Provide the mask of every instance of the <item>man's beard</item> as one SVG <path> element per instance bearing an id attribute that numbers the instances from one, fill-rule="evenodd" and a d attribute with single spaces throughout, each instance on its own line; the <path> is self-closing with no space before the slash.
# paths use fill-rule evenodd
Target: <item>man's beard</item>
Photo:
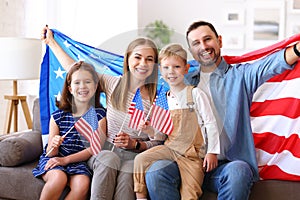
<path id="1" fill-rule="evenodd" d="M 200 60 L 198 61 L 201 65 L 202 66 L 206 67 L 215 66 L 215 62 L 216 60 L 215 59 L 207 61 L 203 61 L 202 59 L 198 59 Z"/>
<path id="2" fill-rule="evenodd" d="M 214 57 L 211 59 L 202 59 L 202 57 L 203 57 L 201 52 L 197 54 L 199 55 L 197 55 L 198 57 L 198 62 L 202 65 L 200 66 L 209 67 L 215 67 L 216 64 L 215 64 L 220 56 L 220 55 L 215 54 L 215 51 L 213 51 Z"/>

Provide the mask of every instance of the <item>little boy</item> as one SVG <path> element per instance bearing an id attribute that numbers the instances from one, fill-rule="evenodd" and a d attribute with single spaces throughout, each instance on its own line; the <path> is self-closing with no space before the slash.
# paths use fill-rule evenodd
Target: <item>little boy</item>
<path id="1" fill-rule="evenodd" d="M 220 152 L 219 135 L 215 118 L 208 99 L 204 92 L 198 88 L 191 86 L 187 86 L 184 82 L 184 76 L 188 71 L 189 67 L 187 64 L 187 52 L 178 44 L 170 44 L 161 50 L 159 55 L 160 71 L 163 78 L 168 84 L 171 89 L 166 93 L 167 97 L 169 108 L 174 126 L 173 132 L 168 137 L 164 144 L 151 148 L 135 157 L 134 166 L 134 189 L 137 199 L 147 199 L 147 189 L 145 181 L 145 173 L 152 163 L 158 160 L 167 159 L 176 161 L 180 171 L 182 184 L 180 189 L 181 195 L 181 199 L 198 199 L 202 194 L 201 188 L 204 176 L 204 171 L 210 171 L 217 166 L 217 156 Z M 140 128 L 149 130 L 149 126 L 144 125 Z M 208 144 L 204 141 L 207 137 Z"/>

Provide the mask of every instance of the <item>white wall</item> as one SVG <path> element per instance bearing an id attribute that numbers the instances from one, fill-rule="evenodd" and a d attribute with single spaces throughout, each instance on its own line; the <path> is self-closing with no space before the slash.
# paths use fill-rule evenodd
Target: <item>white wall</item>
<path id="1" fill-rule="evenodd" d="M 55 28 L 74 39 L 93 46 L 97 46 L 103 43 L 107 40 L 121 32 L 131 31 L 137 28 L 137 1 L 135 0 L 79 0 L 49 0 L 47 3 L 47 23 L 50 28 Z"/>
<path id="2" fill-rule="evenodd" d="M 237 49 L 229 49 L 223 48 L 223 54 L 239 55 L 250 50 L 246 45 L 247 41 L 248 33 L 252 31 L 249 27 L 249 18 L 251 11 L 249 3 L 259 5 L 264 2 L 270 6 L 281 1 L 283 2 L 284 15 L 283 13 L 284 38 L 292 35 L 292 28 L 295 24 L 300 26 L 300 12 L 291 11 L 291 0 L 226 0 L 222 1 L 218 0 L 117 0 L 8 0 L 0 0 L 0 36 L 19 36 L 39 38 L 40 30 L 46 23 L 51 28 L 57 29 L 63 33 L 78 41 L 116 53 L 122 54 L 127 45 L 137 34 L 137 30 L 144 27 L 149 23 L 155 20 L 162 20 L 170 27 L 175 30 L 174 42 L 181 42 L 186 48 L 186 43 L 184 38 L 186 29 L 192 22 L 200 19 L 212 22 L 215 26 L 218 32 L 224 36 L 229 34 L 238 33 L 244 36 L 243 44 L 243 48 Z M 0 113 L 0 133 L 2 132 L 5 117 L 6 103 L 3 98 L 3 94 L 10 94 L 12 90 L 12 82 L 0 81 L 0 110 L 5 111 Z M 21 81 L 19 84 L 19 92 L 28 94 L 30 107 L 33 99 L 38 95 L 38 81 Z M 243 24 L 235 25 L 229 25 L 224 22 L 224 13 L 235 9 L 240 9 L 245 16 Z M 26 129 L 24 118 L 20 117 L 21 129 Z"/>
<path id="3" fill-rule="evenodd" d="M 224 1 L 216 0 L 162 0 L 138 0 L 138 7 L 139 27 L 144 27 L 155 20 L 161 20 L 167 24 L 170 28 L 174 29 L 178 37 L 180 36 L 184 39 L 179 40 L 186 46 L 185 33 L 187 28 L 193 21 L 203 20 L 211 22 L 215 27 L 219 34 L 223 36 L 223 40 L 228 39 L 231 35 L 236 34 L 243 36 L 243 47 L 235 49 L 227 46 L 223 46 L 223 54 L 232 55 L 240 55 L 254 49 L 262 47 L 268 43 L 256 44 L 254 48 L 251 45 L 251 32 L 253 32 L 253 26 L 251 26 L 251 20 L 253 20 L 253 7 L 261 6 L 267 8 L 273 7 L 280 4 L 280 7 L 283 11 L 282 16 L 282 20 L 280 25 L 284 27 L 283 33 L 284 31 L 283 37 L 278 39 L 283 39 L 292 35 L 292 26 L 298 25 L 298 30 L 300 33 L 300 11 L 292 11 L 291 8 L 292 0 L 222 0 Z M 234 11 L 239 11 L 244 16 L 241 24 L 232 24 L 226 23 L 225 17 L 226 12 L 231 12 Z M 174 38 L 174 42 L 176 42 L 178 38 Z"/>
<path id="4" fill-rule="evenodd" d="M 42 1 L 30 0 L 0 0 L 0 37 L 26 37 L 35 38 L 39 35 L 40 23 L 43 18 L 44 17 L 40 14 L 43 13 Z M 27 95 L 27 99 L 29 106 L 30 110 L 32 110 L 32 106 L 33 100 L 37 97 L 39 88 L 38 89 L 39 80 L 28 80 L 24 81 L 18 81 L 18 94 Z M 4 128 L 4 124 L 6 116 L 7 105 L 8 101 L 4 99 L 4 95 L 12 95 L 12 81 L 0 81 L 0 133 L 2 133 Z M 27 129 L 27 127 L 24 115 L 21 106 L 18 107 L 19 115 L 19 130 Z M 13 124 L 10 129 L 13 131 Z M 10 66 L 6 66 L 8 71 Z M 33 11 L 32 9 L 36 9 Z"/>
<path id="5" fill-rule="evenodd" d="M 0 0 L 0 37 L 28 37 L 39 38 L 42 27 L 48 24 L 50 28 L 56 29 L 76 40 L 94 46 L 98 46 L 105 43 L 113 37 L 121 32 L 127 32 L 137 29 L 137 1 L 135 0 L 48 0 Z M 7 106 L 7 101 L 3 99 L 6 94 L 12 94 L 12 81 L 0 81 L 0 111 L 0 133 L 3 132 Z M 39 86 L 39 80 L 32 81 L 19 81 L 18 88 L 19 94 L 26 94 L 28 97 L 28 103 L 31 111 L 33 99 L 38 96 Z M 21 107 L 19 107 L 19 130 L 27 129 L 26 123 L 22 111 Z M 125 47 L 122 43 L 120 46 Z"/>

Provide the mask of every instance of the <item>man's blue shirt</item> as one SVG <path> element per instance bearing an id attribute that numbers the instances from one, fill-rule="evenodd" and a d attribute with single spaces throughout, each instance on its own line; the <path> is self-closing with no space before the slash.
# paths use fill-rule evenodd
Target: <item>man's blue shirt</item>
<path id="1" fill-rule="evenodd" d="M 253 96 L 259 86 L 272 77 L 288 69 L 292 69 L 292 66 L 288 65 L 285 60 L 284 55 L 285 50 L 280 51 L 253 63 L 247 63 L 234 65 L 230 65 L 223 59 L 214 72 L 213 71 L 210 77 L 210 91 L 218 114 L 223 124 L 222 134 L 226 134 L 229 142 L 225 155 L 228 160 L 243 160 L 250 164 L 255 173 L 255 178 L 258 179 L 258 171 L 255 151 L 250 119 L 250 108 Z M 201 65 L 198 70 L 187 74 L 185 78 L 187 83 L 197 86 L 200 81 Z"/>

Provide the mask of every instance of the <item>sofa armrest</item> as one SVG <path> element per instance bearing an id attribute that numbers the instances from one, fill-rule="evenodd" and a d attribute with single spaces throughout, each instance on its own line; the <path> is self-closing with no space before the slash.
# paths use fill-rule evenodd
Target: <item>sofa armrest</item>
<path id="1" fill-rule="evenodd" d="M 22 131 L 24 132 L 11 133 L 13 134 L 5 135 L 0 137 L 0 166 L 4 166 L 8 167 L 20 165 L 24 163 L 30 162 L 37 159 L 42 153 L 43 148 L 42 143 L 41 133 L 38 131 Z"/>

